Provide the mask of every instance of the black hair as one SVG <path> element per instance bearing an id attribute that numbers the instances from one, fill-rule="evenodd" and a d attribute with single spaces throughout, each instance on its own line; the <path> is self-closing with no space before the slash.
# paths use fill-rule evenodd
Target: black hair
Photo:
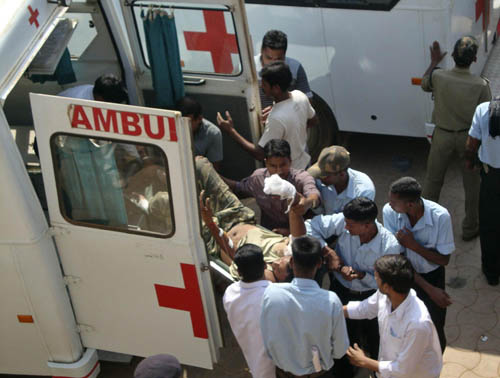
<path id="1" fill-rule="evenodd" d="M 468 68 L 474 61 L 477 55 L 478 45 L 477 41 L 474 37 L 470 36 L 465 36 L 456 41 L 452 55 L 456 65 L 463 68 Z"/>
<path id="2" fill-rule="evenodd" d="M 283 139 L 272 139 L 264 145 L 264 151 L 266 159 L 273 157 L 282 157 L 291 159 L 291 151 L 289 143 Z"/>
<path id="3" fill-rule="evenodd" d="M 322 250 L 320 242 L 316 239 L 310 236 L 303 236 L 295 239 L 292 243 L 292 253 L 294 265 L 300 270 L 309 271 L 313 270 L 321 259 L 322 257 Z"/>
<path id="4" fill-rule="evenodd" d="M 239 274 L 241 275 L 244 282 L 251 282 L 259 280 L 263 277 L 264 272 L 266 265 L 264 261 L 262 249 L 256 245 L 252 244 L 243 244 L 236 252 L 234 258 L 234 262 L 238 269 Z"/>
<path id="5" fill-rule="evenodd" d="M 128 103 L 128 93 L 124 83 L 113 74 L 106 74 L 97 78 L 94 84 L 93 93 L 94 99 L 98 96 L 102 97 L 105 102 L 118 103 Z"/>
<path id="6" fill-rule="evenodd" d="M 282 91 L 287 91 L 292 81 L 292 75 L 289 66 L 285 62 L 281 61 L 277 61 L 269 64 L 263 67 L 260 73 L 262 80 L 264 80 L 272 86 L 278 85 Z"/>
<path id="7" fill-rule="evenodd" d="M 500 135 L 500 96 L 496 96 L 490 101 L 489 108 L 489 134 L 493 139 Z"/>
<path id="8" fill-rule="evenodd" d="M 408 201 L 412 202 L 416 202 L 420 199 L 422 191 L 422 187 L 415 178 L 411 177 L 403 177 L 393 182 L 390 186 L 390 192 L 399 196 L 399 198 Z"/>
<path id="9" fill-rule="evenodd" d="M 202 114 L 202 107 L 200 103 L 193 99 L 189 97 L 185 96 L 186 97 L 183 97 L 178 101 L 176 105 L 176 109 L 181 112 L 184 117 L 191 115 L 196 119 L 200 117 Z"/>
<path id="10" fill-rule="evenodd" d="M 264 35 L 261 48 L 269 48 L 273 50 L 284 50 L 286 53 L 287 47 L 287 36 L 284 32 L 277 30 L 270 30 Z"/>
<path id="11" fill-rule="evenodd" d="M 356 197 L 344 206 L 343 213 L 345 218 L 358 222 L 365 223 L 370 223 L 374 222 L 378 214 L 378 210 L 377 206 L 375 202 L 365 197 Z"/>
<path id="12" fill-rule="evenodd" d="M 374 268 L 378 274 L 382 282 L 387 284 L 395 291 L 401 294 L 407 294 L 414 284 L 414 270 L 411 263 L 405 256 L 397 254 L 389 254 L 378 258 L 375 263 Z"/>

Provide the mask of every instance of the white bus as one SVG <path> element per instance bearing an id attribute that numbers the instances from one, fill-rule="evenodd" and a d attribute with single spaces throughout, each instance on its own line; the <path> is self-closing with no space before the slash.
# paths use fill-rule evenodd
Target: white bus
<path id="1" fill-rule="evenodd" d="M 435 39 L 439 41 L 443 49 L 449 52 L 440 66 L 448 68 L 454 65 L 451 54 L 455 41 L 463 35 L 473 35 L 480 44 L 477 63 L 472 65 L 471 70 L 477 74 L 481 74 L 495 38 L 500 11 L 500 1 L 478 0 L 246 0 L 246 9 L 255 52 L 259 51 L 262 38 L 268 29 L 283 30 L 288 36 L 289 47 L 286 54 L 299 60 L 307 72 L 312 89 L 329 107 L 340 130 L 368 133 L 421 137 L 425 136 L 425 122 L 430 120 L 432 108 L 431 95 L 424 93 L 419 87 L 421 76 L 430 62 L 429 47 Z"/>
<path id="2" fill-rule="evenodd" d="M 423 92 L 419 86 L 421 78 L 430 60 L 429 47 L 435 39 L 439 41 L 443 50 L 450 52 L 441 64 L 442 68 L 451 68 L 454 64 L 451 54 L 455 41 L 463 35 L 473 35 L 480 44 L 477 63 L 472 65 L 473 74 L 481 74 L 495 40 L 500 11 L 500 1 L 480 0 L 245 0 L 247 17 L 255 55 L 259 53 L 263 36 L 270 29 L 283 30 L 288 36 L 287 56 L 300 60 L 305 69 L 314 95 L 314 105 L 320 116 L 321 124 L 310 135 L 309 146 L 314 159 L 322 147 L 334 143 L 337 130 L 355 132 L 421 137 L 426 135 L 425 124 L 430 121 L 433 103 L 430 95 Z M 239 50 L 230 36 L 234 31 L 229 11 L 217 19 L 204 12 L 204 18 L 196 9 L 175 11 L 181 57 L 183 61 L 185 77 L 189 79 L 190 75 L 203 75 L 207 78 L 240 75 Z M 136 25 L 140 24 L 140 8 L 152 2 L 137 0 L 134 4 Z M 203 44 L 202 34 L 220 36 L 218 44 Z M 138 26 L 137 31 L 145 50 L 142 29 Z M 167 0 L 160 4 L 167 9 L 171 5 Z"/>

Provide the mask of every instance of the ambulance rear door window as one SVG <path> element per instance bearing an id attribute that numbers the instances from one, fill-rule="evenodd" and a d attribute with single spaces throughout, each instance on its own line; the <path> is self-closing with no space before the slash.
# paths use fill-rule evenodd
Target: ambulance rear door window
<path id="1" fill-rule="evenodd" d="M 184 73 L 195 73 L 231 76 L 238 76 L 241 72 L 241 60 L 235 30 L 234 20 L 229 8 L 222 5 L 190 4 L 190 6 L 182 6 L 167 2 L 159 2 L 137 1 L 132 5 L 136 29 L 142 49 L 142 53 L 146 66 L 150 68 L 143 23 L 143 18 L 147 15 L 149 10 L 153 10 L 153 15 L 161 14 L 174 17 L 175 22 L 182 69 Z"/>
<path id="2" fill-rule="evenodd" d="M 158 146 L 63 134 L 56 134 L 50 139 L 61 213 L 68 222 L 84 226 L 102 228 L 118 231 L 144 234 L 160 237 L 171 237 L 174 232 L 174 221 L 167 158 Z"/>

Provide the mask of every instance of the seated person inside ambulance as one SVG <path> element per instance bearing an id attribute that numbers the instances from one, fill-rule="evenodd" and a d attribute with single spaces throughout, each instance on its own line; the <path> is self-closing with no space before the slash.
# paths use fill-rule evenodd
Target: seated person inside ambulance
<path id="1" fill-rule="evenodd" d="M 220 129 L 215 125 L 203 117 L 202 107 L 200 103 L 189 97 L 183 97 L 178 102 L 176 106 L 178 110 L 182 113 L 182 116 L 190 118 L 192 130 L 195 156 L 205 156 L 213 165 L 218 172 L 220 169 L 220 165 L 223 159 L 223 148 L 222 135 Z"/>

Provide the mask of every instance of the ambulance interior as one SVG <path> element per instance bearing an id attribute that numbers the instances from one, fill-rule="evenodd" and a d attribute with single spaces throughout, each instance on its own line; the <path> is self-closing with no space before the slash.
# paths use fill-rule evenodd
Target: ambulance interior
<path id="1" fill-rule="evenodd" d="M 175 219 L 169 194 L 171 177 L 168 168 L 168 158 L 161 149 L 148 145 L 121 142 L 117 139 L 91 139 L 62 134 L 51 138 L 51 148 L 59 195 L 59 208 L 68 222 L 124 231 L 133 230 L 161 237 L 167 237 L 175 232 Z M 82 0 L 73 2 L 42 50 L 8 96 L 4 105 L 4 111 L 34 187 L 47 218 L 49 218 L 42 177 L 42 170 L 36 151 L 33 121 L 29 98 L 29 92 L 56 95 L 66 89 L 80 84 L 93 84 L 96 78 L 105 73 L 112 73 L 120 77 L 125 77 L 122 62 L 101 4 L 96 0 Z M 205 75 L 199 78 L 192 71 L 186 71 L 184 81 L 185 93 L 202 104 L 204 117 L 215 123 L 217 111 L 229 110 L 241 134 L 252 140 L 246 97 L 216 93 L 222 75 Z M 255 167 L 255 162 L 231 140 L 225 137 L 223 143 L 224 151 L 223 174 L 237 179 L 247 176 Z M 64 59 L 65 46 L 69 50 L 70 58 L 69 63 L 76 77 L 76 82 L 60 85 L 56 76 L 49 77 L 55 69 L 54 59 Z M 145 71 L 136 83 L 146 107 L 155 107 L 155 95 L 152 85 L 151 72 Z M 137 30 L 141 29 L 138 16 L 149 3 L 137 2 L 133 9 Z M 159 5 L 155 3 L 157 9 L 172 9 L 173 5 L 165 2 Z M 176 13 L 180 15 L 184 8 L 174 4 Z M 234 71 L 241 71 L 241 64 L 234 64 Z M 203 12 L 202 8 L 194 8 L 189 11 Z M 109 162 L 114 162 L 114 169 L 109 169 Z M 93 187 L 88 182 L 97 182 Z"/>

